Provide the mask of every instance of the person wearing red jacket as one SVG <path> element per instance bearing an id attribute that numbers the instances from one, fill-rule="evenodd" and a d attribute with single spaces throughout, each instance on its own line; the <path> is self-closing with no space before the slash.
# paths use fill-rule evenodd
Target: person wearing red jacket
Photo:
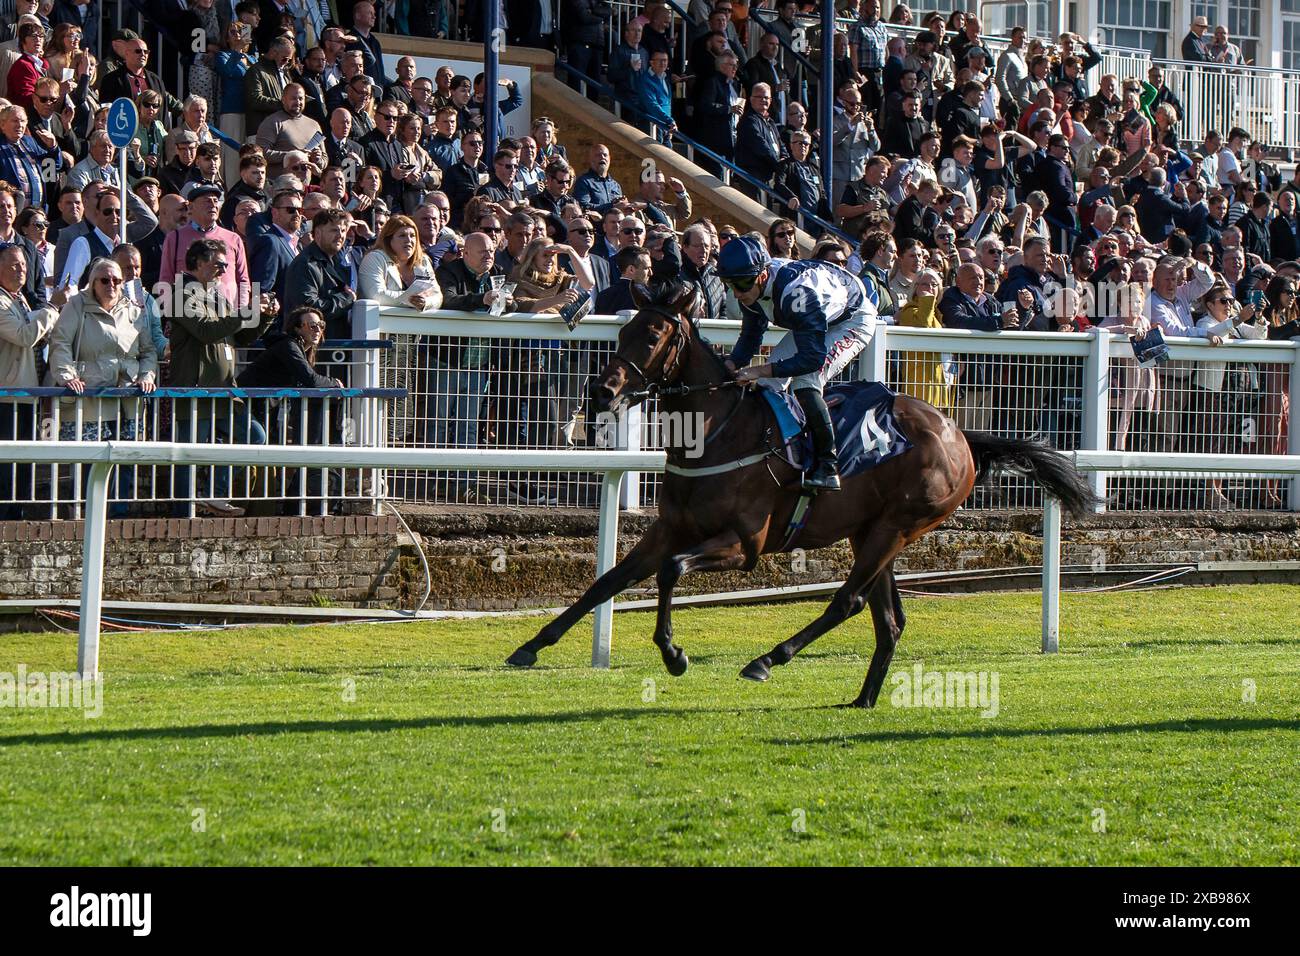
<path id="1" fill-rule="evenodd" d="M 49 67 L 48 62 L 44 57 L 45 32 L 39 24 L 27 23 L 19 27 L 18 42 L 22 55 L 10 68 L 7 78 L 8 100 L 30 111 L 32 107 L 32 98 L 36 82 L 48 73 Z"/>

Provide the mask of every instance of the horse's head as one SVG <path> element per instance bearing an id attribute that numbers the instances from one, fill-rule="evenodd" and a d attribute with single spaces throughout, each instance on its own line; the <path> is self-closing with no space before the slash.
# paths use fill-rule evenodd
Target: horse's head
<path id="1" fill-rule="evenodd" d="M 643 285 L 632 286 L 632 297 L 639 310 L 620 330 L 617 349 L 614 356 L 592 384 L 590 395 L 594 413 L 606 412 L 616 407 L 638 402 L 656 387 L 672 384 L 681 373 L 691 341 L 692 329 L 690 316 L 695 309 L 697 288 L 686 283 L 674 282 L 654 291 Z"/>

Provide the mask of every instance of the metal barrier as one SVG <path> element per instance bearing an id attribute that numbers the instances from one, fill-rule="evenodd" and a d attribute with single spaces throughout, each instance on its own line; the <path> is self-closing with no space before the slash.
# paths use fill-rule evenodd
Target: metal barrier
<path id="1" fill-rule="evenodd" d="M 1199 144 L 1210 130 L 1218 131 L 1226 140 L 1229 129 L 1235 126 L 1246 130 L 1254 141 L 1285 150 L 1293 157 L 1300 148 L 1300 76 L 1292 71 L 1255 67 L 1194 64 L 1178 60 L 1153 60 L 1154 64 L 1165 68 L 1167 84 L 1183 104 L 1185 113 L 1180 134 L 1186 139 Z"/>
<path id="2" fill-rule="evenodd" d="M 944 409 L 964 427 L 1018 436 L 1039 436 L 1061 450 L 1190 451 L 1238 455 L 1277 452 L 1300 454 L 1300 428 L 1281 428 L 1283 396 L 1300 408 L 1300 346 L 1291 342 L 1232 342 L 1216 347 L 1197 339 L 1169 339 L 1172 360 L 1149 384 L 1138 373 L 1127 338 L 1106 333 L 977 332 L 878 325 L 870 346 L 842 376 L 880 381 Z M 390 408 L 386 440 L 398 447 L 592 448 L 583 409 L 587 381 L 612 356 L 622 318 L 590 315 L 572 332 L 555 316 L 419 313 L 361 302 L 354 313 L 358 336 L 392 338 L 397 347 L 375 357 L 374 381 L 411 392 Z M 1236 475 L 1198 480 L 1127 476 L 1110 481 L 1100 473 L 1093 478 L 1095 492 L 1114 510 L 1183 511 L 1222 505 L 1221 495 L 1238 508 L 1300 511 L 1300 482 L 1287 489 L 1265 476 Z M 394 496 L 424 503 L 489 502 L 531 506 L 592 507 L 597 478 L 577 472 L 536 477 L 507 474 L 394 476 Z M 967 508 L 1001 510 L 1041 507 L 1041 495 L 1027 479 L 1005 475 L 990 487 L 976 489 Z M 630 449 L 660 448 L 654 403 L 640 411 L 639 427 L 627 429 Z M 658 479 L 632 477 L 624 494 L 625 507 L 654 507 Z M 702 321 L 702 334 L 721 350 L 733 345 L 740 329 L 737 321 Z M 769 331 L 765 344 L 776 344 L 783 331 Z"/>
<path id="3" fill-rule="evenodd" d="M 401 390 L 372 388 L 315 389 L 161 388 L 146 394 L 134 388 L 87 388 L 79 395 L 66 388 L 0 388 L 0 436 L 69 443 L 173 441 L 199 445 L 251 442 L 269 447 L 300 445 L 347 448 L 380 446 L 386 403 L 404 396 Z M 114 516 L 161 513 L 193 517 L 206 501 L 234 499 L 262 508 L 270 503 L 296 508 L 298 514 L 324 513 L 352 506 L 371 511 L 380 490 L 375 475 L 337 467 L 306 470 L 175 467 L 142 466 L 119 469 L 110 501 Z M 5 455 L 6 445 L 0 446 L 0 509 L 18 509 L 31 519 L 80 517 L 85 494 L 83 468 L 26 468 Z"/>
<path id="4" fill-rule="evenodd" d="M 35 465 L 88 465 L 77 671 L 83 680 L 98 676 L 104 557 L 110 476 L 115 468 L 182 466 L 221 468 L 277 465 L 300 471 L 339 467 L 375 472 L 384 468 L 406 471 L 465 469 L 470 470 L 506 468 L 523 471 L 580 470 L 602 473 L 597 549 L 597 577 L 612 568 L 617 558 L 618 491 L 624 473 L 663 470 L 666 457 L 661 453 L 596 452 L 592 453 L 338 448 L 248 445 L 202 445 L 148 442 L 8 442 L 1 445 L 8 460 Z M 610 659 L 613 604 L 611 599 L 594 610 L 592 667 L 608 668 Z"/>
<path id="5" fill-rule="evenodd" d="M 1270 475 L 1282 480 L 1290 479 L 1293 489 L 1300 486 L 1300 456 L 1294 452 L 1288 455 L 1214 455 L 1171 453 L 1142 454 L 1107 451 L 1077 451 L 1070 456 L 1075 469 L 1095 475 L 1108 473 L 1133 476 L 1152 475 L 1196 475 L 1198 481 L 1204 482 L 1214 475 Z M 1061 505 L 1055 498 L 1048 497 L 1044 502 L 1042 588 L 1042 653 L 1056 653 L 1059 648 L 1060 622 L 1059 618 L 1061 562 Z"/>

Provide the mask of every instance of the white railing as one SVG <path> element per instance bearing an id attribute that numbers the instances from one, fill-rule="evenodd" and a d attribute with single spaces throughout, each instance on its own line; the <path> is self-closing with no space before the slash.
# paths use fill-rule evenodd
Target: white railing
<path id="1" fill-rule="evenodd" d="M 1300 427 L 1280 434 L 1282 396 L 1300 408 L 1300 346 L 1291 342 L 1235 341 L 1216 347 L 1197 339 L 1169 339 L 1171 360 L 1147 389 L 1126 338 L 1105 333 L 977 332 L 878 326 L 870 346 L 842 378 L 875 380 L 935 404 L 965 427 L 1011 435 L 1042 437 L 1060 450 L 1226 453 L 1251 455 L 1274 449 L 1300 455 Z M 582 448 L 585 422 L 583 408 L 588 380 L 611 358 L 623 320 L 616 316 L 589 316 L 572 332 L 555 316 L 410 312 L 362 302 L 356 306 L 354 335 L 396 340 L 396 348 L 376 354 L 371 380 L 386 387 L 410 389 L 411 398 L 390 405 L 387 438 L 394 445 L 416 447 Z M 1114 509 L 1179 511 L 1221 504 L 1224 496 L 1242 508 L 1300 510 L 1300 482 L 1292 482 L 1288 493 L 1270 478 L 1230 476 L 1228 483 L 1127 477 L 1113 481 L 1097 473 L 1093 490 Z M 443 476 L 444 486 L 396 481 L 395 497 L 432 503 L 502 497 L 512 503 L 591 507 L 599 484 L 594 477 L 572 472 L 521 495 L 511 474 L 480 475 L 477 496 L 448 497 L 455 476 Z M 1039 508 L 1042 496 L 1030 481 L 1010 476 L 974 493 L 968 508 Z M 623 495 L 624 507 L 654 507 L 659 484 L 655 476 L 631 476 Z M 641 429 L 629 429 L 629 450 L 658 447 L 653 404 L 643 409 Z M 740 332 L 737 321 L 702 321 L 701 332 L 715 347 L 730 347 Z M 774 329 L 765 340 L 770 347 L 785 333 Z M 474 351 L 476 368 L 467 369 L 464 357 Z M 1147 407 L 1152 396 L 1165 404 Z"/>
<path id="2" fill-rule="evenodd" d="M 598 472 L 603 475 L 596 549 L 598 577 L 613 567 L 617 559 L 618 489 L 625 473 L 662 471 L 666 459 L 662 452 L 590 452 L 381 449 L 231 445 L 201 445 L 149 442 L 26 442 L 1 443 L 6 460 L 37 465 L 90 465 L 86 487 L 86 508 L 78 649 L 78 672 L 83 680 L 95 678 L 99 672 L 100 629 L 109 483 L 114 467 L 167 466 L 233 467 L 271 464 L 303 469 L 346 467 L 369 470 L 387 469 L 426 470 L 510 468 L 519 471 L 577 470 Z M 609 667 L 613 605 L 612 599 L 594 610 L 592 667 Z"/>
<path id="3" fill-rule="evenodd" d="M 1293 487 L 1300 486 L 1300 455 L 1249 455 L 1145 454 L 1098 451 L 1078 451 L 1069 456 L 1076 470 L 1094 475 L 1111 474 L 1147 475 L 1194 475 L 1202 476 L 1231 474 L 1267 474 L 1291 479 Z M 1062 510 L 1059 501 L 1049 496 L 1044 501 L 1042 585 L 1042 653 L 1056 653 L 1059 648 L 1060 626 L 1061 531 Z"/>
<path id="4" fill-rule="evenodd" d="M 1154 60 L 1155 64 L 1165 68 L 1167 84 L 1184 106 L 1185 116 L 1181 131 L 1182 137 L 1193 143 L 1200 143 L 1210 129 L 1219 132 L 1225 140 L 1230 127 L 1244 128 L 1255 141 L 1293 152 L 1300 148 L 1300 75 L 1290 71 L 1258 67 L 1236 66 L 1228 67 L 1191 63 L 1175 60 Z"/>
<path id="5" fill-rule="evenodd" d="M 63 388 L 0 388 L 0 437 L 51 441 L 184 442 L 194 444 L 245 443 L 258 444 L 380 447 L 386 404 L 402 396 L 398 392 L 369 388 L 302 389 L 292 388 L 161 388 L 147 394 L 133 388 L 88 388 L 81 396 Z M 114 517 L 167 515 L 193 518 L 205 501 L 230 499 L 304 515 L 348 508 L 372 511 L 379 491 L 373 475 L 345 469 L 229 469 L 145 466 L 119 469 L 109 501 Z M 0 511 L 17 511 L 30 520 L 80 518 L 84 476 L 81 468 L 19 466 L 0 451 Z"/>

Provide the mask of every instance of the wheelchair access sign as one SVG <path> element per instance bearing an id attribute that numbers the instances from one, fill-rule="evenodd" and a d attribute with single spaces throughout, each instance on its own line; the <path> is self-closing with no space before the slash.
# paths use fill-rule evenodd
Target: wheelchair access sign
<path id="1" fill-rule="evenodd" d="M 107 130 L 111 143 L 119 149 L 123 149 L 129 145 L 134 138 L 138 127 L 138 115 L 135 103 L 128 97 L 119 97 L 113 101 L 109 109 L 107 120 Z"/>

